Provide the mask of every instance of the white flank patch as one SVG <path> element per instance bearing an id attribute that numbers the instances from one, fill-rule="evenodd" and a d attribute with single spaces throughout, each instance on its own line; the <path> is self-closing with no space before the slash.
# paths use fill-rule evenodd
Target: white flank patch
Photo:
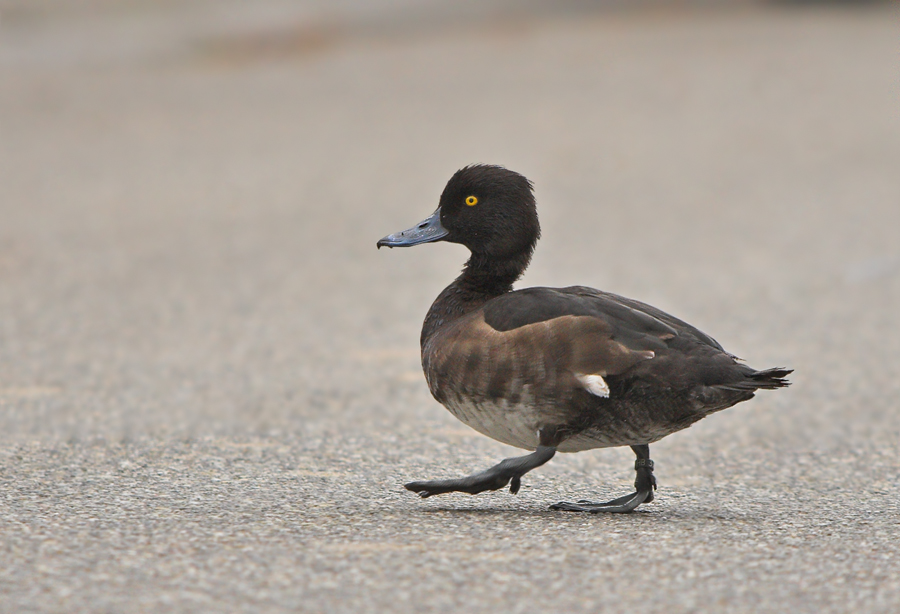
<path id="1" fill-rule="evenodd" d="M 597 374 L 585 374 L 575 374 L 576 379 L 580 382 L 589 393 L 599 397 L 608 398 L 610 393 L 610 390 L 603 377 Z"/>

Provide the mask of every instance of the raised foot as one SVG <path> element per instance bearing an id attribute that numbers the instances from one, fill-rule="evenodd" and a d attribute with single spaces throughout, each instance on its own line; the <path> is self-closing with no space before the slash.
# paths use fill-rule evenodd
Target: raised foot
<path id="1" fill-rule="evenodd" d="M 551 505 L 549 509 L 556 510 L 577 512 L 600 513 L 627 513 L 631 512 L 641 504 L 652 500 L 652 490 L 643 490 L 603 503 L 599 503 L 582 500 L 576 503 L 568 502 L 561 502 Z"/>
<path id="2" fill-rule="evenodd" d="M 509 484 L 511 494 L 515 494 L 519 491 L 521 484 L 521 476 L 551 459 L 555 453 L 555 448 L 542 446 L 537 448 L 535 452 L 521 457 L 506 459 L 486 470 L 463 478 L 455 479 L 411 482 L 405 485 L 406 489 L 417 493 L 421 498 L 427 498 L 434 495 L 452 492 L 465 492 L 473 495 L 490 490 L 499 490 Z"/>
<path id="3" fill-rule="evenodd" d="M 510 491 L 513 495 L 518 491 L 521 483 L 519 477 L 515 476 L 494 475 L 488 471 L 458 479 L 454 479 L 410 482 L 404 485 L 406 489 L 415 492 L 422 498 L 427 498 L 434 495 L 452 492 L 463 492 L 475 495 L 484 491 L 501 489 L 511 482 Z"/>

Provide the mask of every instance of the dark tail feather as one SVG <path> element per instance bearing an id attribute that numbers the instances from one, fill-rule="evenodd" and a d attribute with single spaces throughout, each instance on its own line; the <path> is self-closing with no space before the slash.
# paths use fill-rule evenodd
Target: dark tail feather
<path id="1" fill-rule="evenodd" d="M 790 386 L 790 382 L 784 378 L 788 375 L 793 372 L 793 369 L 779 368 L 773 368 L 760 371 L 756 371 L 748 377 L 752 380 L 747 383 L 758 389 L 773 389 Z"/>
<path id="2" fill-rule="evenodd" d="M 759 389 L 774 389 L 789 386 L 790 382 L 783 378 L 794 371 L 792 369 L 778 368 L 774 368 L 761 371 L 756 371 L 745 365 L 741 365 L 743 373 L 743 379 L 725 384 L 720 384 L 713 386 L 716 388 L 740 392 L 750 392 L 751 394 L 745 398 L 752 398 L 752 392 Z"/>

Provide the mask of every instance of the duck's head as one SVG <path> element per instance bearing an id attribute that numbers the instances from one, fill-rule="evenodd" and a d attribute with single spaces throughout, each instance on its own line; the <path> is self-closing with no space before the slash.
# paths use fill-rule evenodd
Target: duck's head
<path id="1" fill-rule="evenodd" d="M 429 242 L 446 241 L 465 245 L 474 255 L 490 259 L 501 260 L 531 253 L 540 234 L 540 229 L 531 182 L 523 176 L 500 166 L 486 165 L 472 165 L 457 171 L 448 182 L 440 198 L 439 207 L 430 217 L 411 228 L 385 237 L 377 242 L 378 247 L 407 247 Z"/>

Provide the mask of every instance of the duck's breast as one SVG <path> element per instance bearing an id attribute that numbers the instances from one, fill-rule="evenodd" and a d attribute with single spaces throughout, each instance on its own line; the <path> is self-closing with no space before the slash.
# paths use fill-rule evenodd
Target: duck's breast
<path id="1" fill-rule="evenodd" d="M 432 394 L 459 419 L 476 430 L 501 442 L 528 449 L 539 445 L 539 431 L 560 433 L 561 437 L 574 435 L 596 422 L 596 413 L 603 410 L 600 400 L 606 395 L 604 377 L 626 371 L 635 364 L 653 357 L 653 352 L 631 350 L 612 339 L 606 323 L 595 318 L 567 316 L 530 324 L 506 331 L 498 331 L 485 322 L 483 312 L 475 311 L 445 326 L 422 345 L 423 368 Z M 618 436 L 605 440 L 594 438 L 593 444 L 580 448 L 623 445 Z"/>

